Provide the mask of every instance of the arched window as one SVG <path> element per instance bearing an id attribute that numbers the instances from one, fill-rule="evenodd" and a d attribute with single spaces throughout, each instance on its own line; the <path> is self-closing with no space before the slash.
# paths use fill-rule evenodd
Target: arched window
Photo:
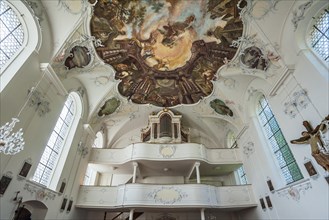
<path id="1" fill-rule="evenodd" d="M 312 27 L 310 41 L 311 46 L 316 53 L 327 62 L 329 63 L 329 13 L 328 9 L 325 9 L 316 19 Z"/>
<path id="2" fill-rule="evenodd" d="M 277 122 L 267 101 L 263 94 L 258 100 L 257 109 L 258 118 L 263 128 L 264 133 L 267 138 L 270 145 L 272 149 L 279 166 L 285 179 L 288 184 L 299 180 L 303 178 L 303 177 L 293 155 Z"/>
<path id="3" fill-rule="evenodd" d="M 39 163 L 32 179 L 32 180 L 41 184 L 45 186 L 49 187 L 50 183 L 52 180 L 58 162 L 61 157 L 67 157 L 68 151 L 67 149 L 64 156 L 63 150 L 64 146 L 70 146 L 72 143 L 66 143 L 66 140 L 70 132 L 76 129 L 71 126 L 74 122 L 77 114 L 76 110 L 77 102 L 75 98 L 74 94 L 70 93 L 68 97 L 57 121 L 54 129 L 48 141 Z"/>
<path id="4" fill-rule="evenodd" d="M 0 69 L 2 69 L 8 62 L 10 60 L 17 55 L 17 54 L 22 48 L 24 40 L 24 33 L 23 29 L 22 24 L 16 13 L 11 6 L 7 4 L 6 1 L 0 1 L 0 46 L 1 44 L 0 51 Z"/>

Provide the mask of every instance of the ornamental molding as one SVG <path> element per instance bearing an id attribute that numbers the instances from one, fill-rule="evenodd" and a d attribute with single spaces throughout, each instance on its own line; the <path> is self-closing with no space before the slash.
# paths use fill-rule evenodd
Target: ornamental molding
<path id="1" fill-rule="evenodd" d="M 58 3 L 61 8 L 64 8 L 64 10 L 72 14 L 76 15 L 81 14 L 86 11 L 88 6 L 87 1 L 88 0 L 78 0 L 70 1 L 62 0 L 58 0 Z"/>
<path id="2" fill-rule="evenodd" d="M 265 18 L 268 14 L 270 12 L 274 11 L 277 4 L 280 0 L 265 0 L 267 1 L 260 0 L 256 1 L 252 0 L 254 1 L 250 1 L 247 3 L 247 7 L 243 8 L 242 7 L 242 12 L 244 12 L 244 15 L 248 16 L 256 20 L 261 20 Z"/>
<path id="3" fill-rule="evenodd" d="M 249 142 L 244 146 L 243 147 L 243 153 L 248 157 L 252 154 L 253 154 L 255 150 L 254 145 L 254 143 L 253 142 Z"/>
<path id="4" fill-rule="evenodd" d="M 170 158 L 175 154 L 176 150 L 176 146 L 170 145 L 163 145 L 159 146 L 159 152 L 162 157 L 168 159 Z"/>
<path id="5" fill-rule="evenodd" d="M 311 183 L 309 179 L 306 179 L 308 180 L 296 184 L 289 187 L 286 187 L 282 189 L 276 191 L 280 197 L 285 197 L 289 199 L 291 198 L 292 199 L 296 201 L 299 201 L 301 196 L 301 194 L 305 194 L 307 190 L 311 189 L 312 187 Z"/>
<path id="6" fill-rule="evenodd" d="M 164 205 L 171 205 L 175 203 L 181 202 L 183 198 L 185 198 L 189 196 L 184 192 L 183 191 L 172 186 L 173 187 L 161 187 L 160 189 L 156 189 L 151 192 L 147 195 L 147 197 L 153 199 L 155 203 L 161 203 Z"/>
<path id="7" fill-rule="evenodd" d="M 274 48 L 270 48 L 270 45 L 265 43 L 261 40 L 257 38 L 257 33 L 249 36 L 243 36 L 237 39 L 232 41 L 231 47 L 240 48 L 235 58 L 231 61 L 227 60 L 226 68 L 237 68 L 241 69 L 243 74 L 250 75 L 254 75 L 258 73 L 263 74 L 266 78 L 271 77 L 275 74 L 276 70 L 278 70 L 281 66 L 273 65 L 280 60 L 280 56 L 275 52 L 273 52 Z M 270 68 L 274 71 L 269 71 Z"/>
<path id="8" fill-rule="evenodd" d="M 49 101 L 47 101 L 44 95 L 34 87 L 32 87 L 32 88 L 28 90 L 28 103 L 29 107 L 33 107 L 40 117 L 42 117 L 46 114 L 50 112 L 49 103 L 50 105 Z"/>
<path id="9" fill-rule="evenodd" d="M 54 200 L 56 196 L 56 193 L 46 189 L 40 186 L 33 185 L 29 183 L 26 183 L 23 189 L 31 193 L 32 196 L 35 192 L 35 196 L 37 200 L 47 200 L 49 199 Z"/>
<path id="10" fill-rule="evenodd" d="M 81 140 L 78 145 L 78 153 L 83 157 L 81 158 L 85 158 L 85 157 L 89 152 L 89 150 L 85 143 L 84 144 Z"/>
<path id="11" fill-rule="evenodd" d="M 79 33 L 79 38 L 70 42 L 66 43 L 68 44 L 62 48 L 60 53 L 56 56 L 52 65 L 55 69 L 56 67 L 56 72 L 60 75 L 64 77 L 68 77 L 68 74 L 72 75 L 73 73 L 79 75 L 79 74 L 88 73 L 92 70 L 97 66 L 102 63 L 96 59 L 95 53 L 95 49 L 93 45 L 96 41 L 95 37 L 84 34 Z M 74 54 L 74 50 L 77 48 L 81 48 L 85 50 L 85 52 L 81 52 L 81 53 L 85 53 L 86 57 L 87 55 L 89 59 L 82 61 L 88 62 L 83 64 L 83 66 L 78 66 L 75 62 L 71 68 L 65 65 L 67 61 L 67 59 L 73 59 L 75 55 Z"/>
<path id="12" fill-rule="evenodd" d="M 296 91 L 292 94 L 291 100 L 288 101 L 284 103 L 284 113 L 290 117 L 291 118 L 295 118 L 295 117 L 301 110 L 306 109 L 309 104 L 310 104 L 310 100 L 307 93 L 308 92 L 304 89 L 300 89 L 302 90 Z"/>
<path id="13" fill-rule="evenodd" d="M 293 17 L 291 21 L 292 22 L 294 27 L 294 30 L 295 32 L 298 26 L 298 23 L 306 17 L 304 17 L 305 11 L 309 8 L 310 8 L 314 1 L 315 0 L 309 0 L 309 1 L 301 5 L 297 8 L 298 9 L 293 11 L 293 13 L 292 11 Z"/>

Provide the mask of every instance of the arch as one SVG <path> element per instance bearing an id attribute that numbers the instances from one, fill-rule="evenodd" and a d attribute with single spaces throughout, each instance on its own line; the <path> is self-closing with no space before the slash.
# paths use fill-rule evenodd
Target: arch
<path id="1" fill-rule="evenodd" d="M 272 149 L 271 151 L 272 157 L 274 157 L 277 164 L 287 184 L 289 184 L 297 181 L 303 179 L 303 176 L 299 168 L 294 156 L 291 151 L 289 146 L 273 113 L 269 103 L 266 98 L 264 94 L 259 94 L 257 98 L 257 105 L 255 106 L 255 110 L 257 115 L 258 121 L 262 129 L 262 133 L 263 133 L 267 140 L 267 146 Z"/>
<path id="2" fill-rule="evenodd" d="M 48 209 L 46 205 L 40 201 L 36 200 L 27 200 L 29 201 L 22 202 L 20 208 L 18 208 L 16 213 L 14 217 L 14 220 L 20 220 L 39 219 L 45 219 Z"/>
<path id="3" fill-rule="evenodd" d="M 17 16 L 21 23 L 24 34 L 24 39 L 20 50 L 17 51 L 5 65 L 1 67 L 0 78 L 1 83 L 0 92 L 2 91 L 18 71 L 24 63 L 30 56 L 34 51 L 39 51 L 41 46 L 41 32 L 40 27 L 36 18 L 30 10 L 32 10 L 22 1 L 5 1 L 7 5 L 9 5 L 18 16 Z"/>
<path id="4" fill-rule="evenodd" d="M 44 151 L 34 174 L 32 180 L 38 183 L 55 190 L 56 188 L 66 161 L 74 135 L 80 119 L 82 111 L 82 105 L 80 97 L 76 92 L 71 92 L 66 100 L 59 117 L 47 143 Z"/>
<path id="5" fill-rule="evenodd" d="M 327 63 L 315 52 L 310 44 L 310 34 L 313 25 L 317 16 L 319 16 L 324 10 L 325 9 L 329 7 L 329 5 L 327 1 L 314 1 L 314 2 L 310 7 L 305 13 L 302 20 L 298 23 L 298 26 L 295 32 L 295 39 L 297 50 L 297 54 L 303 52 L 305 55 L 314 65 L 325 78 L 328 78 L 328 67 L 329 69 L 328 63 Z"/>

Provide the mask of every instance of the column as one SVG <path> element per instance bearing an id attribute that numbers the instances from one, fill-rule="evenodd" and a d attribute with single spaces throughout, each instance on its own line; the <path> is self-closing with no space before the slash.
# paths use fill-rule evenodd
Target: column
<path id="1" fill-rule="evenodd" d="M 131 209 L 129 215 L 129 220 L 133 220 L 134 209 Z"/>
<path id="2" fill-rule="evenodd" d="M 197 182 L 198 184 L 201 183 L 200 178 L 200 171 L 199 170 L 200 162 L 196 162 L 195 165 L 197 178 Z"/>
<path id="3" fill-rule="evenodd" d="M 201 209 L 201 220 L 205 220 L 205 212 L 204 214 L 205 209 Z"/>
<path id="4" fill-rule="evenodd" d="M 133 178 L 132 183 L 135 183 L 136 181 L 136 176 L 138 164 L 137 162 L 133 162 Z"/>

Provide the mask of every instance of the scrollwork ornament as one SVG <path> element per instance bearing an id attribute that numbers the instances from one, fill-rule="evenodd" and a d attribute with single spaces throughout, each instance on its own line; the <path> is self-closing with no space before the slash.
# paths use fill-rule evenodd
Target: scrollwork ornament
<path id="1" fill-rule="evenodd" d="M 296 30 L 299 22 L 304 19 L 304 14 L 307 9 L 310 8 L 314 1 L 315 0 L 309 0 L 309 1 L 299 6 L 298 9 L 293 11 L 293 17 L 291 21 L 293 24 L 295 32 Z"/>
<path id="2" fill-rule="evenodd" d="M 265 77 L 270 77 L 274 75 L 274 70 L 279 69 L 279 66 L 274 65 L 274 62 L 277 62 L 280 58 L 280 56 L 274 53 L 272 48 L 267 44 L 258 39 L 256 34 L 248 36 L 242 36 L 236 40 L 232 41 L 231 47 L 235 47 L 239 48 L 238 54 L 234 60 L 227 63 L 226 68 L 237 68 L 241 69 L 244 74 L 249 75 L 254 75 L 258 73 L 265 74 Z M 269 71 L 270 67 L 273 71 Z"/>

